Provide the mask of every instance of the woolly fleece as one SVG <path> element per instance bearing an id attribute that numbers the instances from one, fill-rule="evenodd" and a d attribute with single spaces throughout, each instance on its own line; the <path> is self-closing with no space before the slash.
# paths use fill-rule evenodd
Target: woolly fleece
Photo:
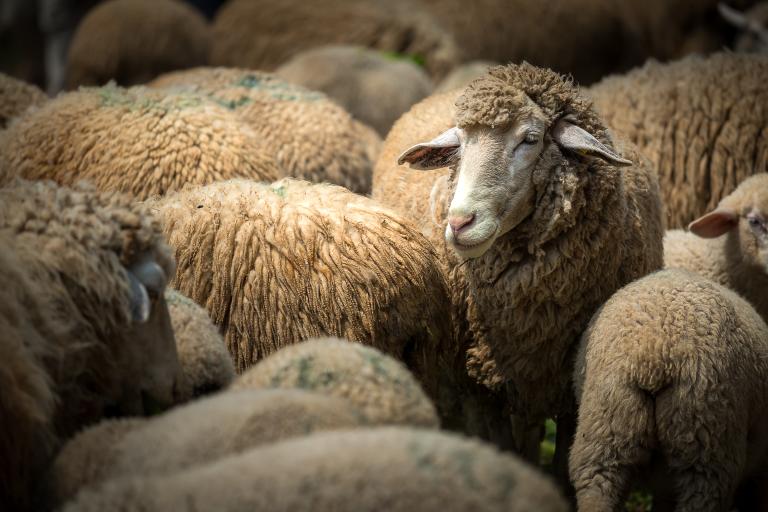
<path id="1" fill-rule="evenodd" d="M 761 56 L 719 53 L 706 57 L 694 56 L 667 64 L 651 62 L 625 75 L 610 77 L 589 89 L 588 94 L 593 98 L 596 108 L 608 126 L 637 145 L 657 171 L 669 228 L 680 228 L 712 209 L 745 178 L 758 172 L 764 172 L 768 165 L 768 91 L 768 60 Z"/>
<path id="2" fill-rule="evenodd" d="M 117 480 L 81 494 L 65 508 L 63 512 L 84 512 L 119 508 L 123 512 L 173 510 L 181 512 L 208 510 L 231 512 L 246 510 L 269 510 L 275 512 L 330 511 L 343 512 L 405 511 L 448 512 L 472 510 L 479 512 L 565 512 L 568 506 L 550 481 L 509 454 L 503 454 L 482 443 L 435 431 L 389 427 L 365 430 L 328 432 L 281 442 L 166 477 L 136 478 Z"/>
<path id="3" fill-rule="evenodd" d="M 202 96 L 189 93 L 176 94 L 139 87 L 125 89 L 110 85 L 100 88 L 84 88 L 76 92 L 63 94 L 12 125 L 0 140 L 0 156 L 19 176 L 29 179 L 52 179 L 62 185 L 70 185 L 80 180 L 90 180 L 99 190 L 128 192 L 138 200 L 180 189 L 184 184 L 204 184 L 237 177 L 268 181 L 276 179 L 281 173 L 258 135 L 226 108 Z"/>
<path id="4" fill-rule="evenodd" d="M 238 378 L 232 386 L 233 389 L 296 388 L 342 398 L 355 406 L 371 424 L 396 424 L 437 428 L 439 423 L 434 406 L 415 379 L 403 364 L 383 354 L 375 349 L 335 338 L 326 338 L 305 341 L 282 349 L 259 362 Z"/>
<path id="5" fill-rule="evenodd" d="M 765 377 L 768 371 L 768 327 L 746 301 L 724 287 L 685 270 L 662 270 L 630 284 L 612 296 L 593 318 L 582 339 L 573 379 L 580 402 L 578 428 L 570 455 L 570 473 L 577 492 L 579 510 L 608 511 L 620 508 L 638 469 L 650 463 L 654 454 L 661 455 L 666 463 L 666 482 L 672 482 L 677 493 L 677 511 L 731 511 L 733 494 L 741 480 L 766 471 L 768 390 Z M 762 490 L 767 483 L 763 475 Z"/>
<path id="6" fill-rule="evenodd" d="M 215 68 L 198 68 L 187 71 L 166 74 L 152 82 L 150 86 L 178 91 L 191 91 L 205 95 L 228 107 L 253 129 L 283 170 L 280 176 L 290 176 L 317 182 L 329 181 L 360 193 L 367 193 L 370 189 L 371 171 L 381 143 L 377 134 L 370 128 L 356 121 L 342 108 L 328 99 L 324 94 L 285 82 L 270 74 L 241 69 Z"/>

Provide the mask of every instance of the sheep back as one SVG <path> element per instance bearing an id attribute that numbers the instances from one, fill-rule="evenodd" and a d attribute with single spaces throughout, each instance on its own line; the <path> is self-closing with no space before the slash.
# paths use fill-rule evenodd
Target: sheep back
<path id="1" fill-rule="evenodd" d="M 0 130 L 4 129 L 12 119 L 17 117 L 22 114 L 31 107 L 36 107 L 42 105 L 47 101 L 47 97 L 44 92 L 34 85 L 19 80 L 3 73 L 0 73 Z"/>
<path id="2" fill-rule="evenodd" d="M 370 345 L 406 362 L 422 378 L 422 371 L 435 367 L 425 361 L 449 356 L 449 346 L 438 348 L 449 339 L 447 294 L 434 249 L 407 221 L 371 200 L 330 184 L 317 185 L 285 178 L 268 186 L 245 180 L 234 180 L 186 190 L 161 200 L 155 206 L 170 244 L 176 250 L 177 272 L 173 286 L 206 308 L 222 331 L 239 373 L 278 349 L 317 336 L 335 336 Z"/>
<path id="3" fill-rule="evenodd" d="M 233 389 L 298 388 L 342 398 L 354 405 L 371 424 L 398 424 L 425 427 L 438 427 L 439 423 L 434 406 L 415 379 L 403 364 L 372 348 L 334 338 L 325 338 L 305 341 L 282 349 L 262 360 L 238 378 L 232 386 Z"/>
<path id="4" fill-rule="evenodd" d="M 65 512 L 111 509 L 119 505 L 125 511 L 176 510 L 186 512 L 197 510 L 217 510 L 224 512 L 246 509 L 268 509 L 276 512 L 289 511 L 334 510 L 339 512 L 388 510 L 394 512 L 417 510 L 446 512 L 468 510 L 481 512 L 535 510 L 545 512 L 566 511 L 567 506 L 554 485 L 546 478 L 511 455 L 502 453 L 477 441 L 434 431 L 389 427 L 385 428 L 319 433 L 308 437 L 285 441 L 162 478 L 137 478 L 117 480 L 81 494 L 65 508 Z"/>
<path id="5" fill-rule="evenodd" d="M 127 192 L 138 200 L 180 189 L 185 184 L 204 184 L 236 177 L 270 181 L 280 174 L 277 166 L 256 134 L 224 107 L 201 96 L 188 93 L 171 94 L 141 87 L 125 89 L 110 85 L 100 88 L 87 88 L 61 95 L 13 125 L 2 139 L 0 158 L 5 158 L 17 175 L 29 179 L 51 179 L 62 185 L 71 185 L 80 180 L 90 180 L 99 190 Z"/>
<path id="6" fill-rule="evenodd" d="M 53 465 L 51 475 L 57 503 L 62 503 L 73 497 L 81 489 L 123 477 L 172 474 L 240 453 L 261 445 L 268 445 L 288 438 L 304 436 L 316 431 L 355 428 L 365 422 L 354 407 L 340 399 L 297 390 L 275 390 L 263 391 L 242 390 L 220 393 L 171 410 L 160 416 L 138 422 L 106 421 L 79 434 L 66 444 Z"/>
<path id="7" fill-rule="evenodd" d="M 608 77 L 588 90 L 604 122 L 619 135 L 635 143 L 643 154 L 649 158 L 657 172 L 669 228 L 680 228 L 712 209 L 746 177 L 765 170 L 768 165 L 768 130 L 763 128 L 768 121 L 768 91 L 765 87 L 768 77 L 768 63 L 760 56 L 719 53 L 706 57 L 694 56 L 667 64 L 652 61 L 625 75 Z"/>
<path id="8" fill-rule="evenodd" d="M 164 72 L 208 64 L 212 43 L 211 28 L 203 16 L 193 7 L 183 2 L 167 0 L 110 0 L 98 4 L 81 20 L 72 38 L 67 57 L 67 83 L 70 90 L 80 86 L 101 86 L 112 80 L 125 86 L 141 84 Z"/>
<path id="9" fill-rule="evenodd" d="M 208 96 L 220 103 L 226 105 L 255 131 L 284 171 L 280 176 L 290 176 L 317 182 L 327 181 L 344 186 L 356 192 L 367 193 L 370 188 L 371 172 L 381 141 L 372 129 L 355 120 L 342 108 L 328 99 L 324 94 L 285 82 L 270 74 L 241 69 L 215 68 L 198 68 L 164 75 L 149 84 L 154 87 L 180 91 L 191 91 Z"/>
<path id="10" fill-rule="evenodd" d="M 276 70 L 275 74 L 286 81 L 323 92 L 347 110 L 354 117 L 377 131 L 379 135 L 385 136 L 397 118 L 411 106 L 430 94 L 433 87 L 429 76 L 414 62 L 358 46 L 327 46 L 304 51 L 294 56 Z"/>

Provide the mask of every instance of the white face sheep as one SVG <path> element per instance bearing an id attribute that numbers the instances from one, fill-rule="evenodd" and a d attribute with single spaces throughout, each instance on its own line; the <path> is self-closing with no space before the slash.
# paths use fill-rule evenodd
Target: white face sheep
<path id="1" fill-rule="evenodd" d="M 656 174 L 630 145 L 612 141 L 602 121 L 578 88 L 557 73 L 525 64 L 496 67 L 468 86 L 456 100 L 450 93 L 426 99 L 398 121 L 387 137 L 374 176 L 374 198 L 409 215 L 441 250 L 440 257 L 448 276 L 460 346 L 470 376 L 485 388 L 485 396 L 499 396 L 499 401 L 478 415 L 486 422 L 497 416 L 508 424 L 513 413 L 517 431 L 527 427 L 538 432 L 543 418 L 557 416 L 563 454 L 570 440 L 567 434 L 571 411 L 570 356 L 591 315 L 618 287 L 661 267 L 663 227 Z M 420 169 L 441 169 L 417 173 L 393 162 L 399 153 L 399 161 Z M 503 423 L 499 423 L 476 435 L 486 436 Z M 446 234 L 438 239 L 436 226 Z"/>
<path id="2" fill-rule="evenodd" d="M 445 232 L 446 239 L 462 257 L 475 258 L 485 253 L 497 238 L 507 233 L 532 213 L 536 206 L 533 173 L 558 164 L 557 157 L 561 155 L 559 148 L 597 157 L 616 165 L 633 165 L 630 161 L 621 157 L 587 131 L 578 126 L 575 119 L 563 117 L 552 126 L 543 111 L 529 98 L 525 97 L 518 109 L 522 111 L 510 125 L 498 128 L 484 125 L 452 128 L 431 141 L 415 145 L 400 156 L 398 163 L 408 162 L 415 169 L 432 169 L 458 164 L 457 184 L 448 212 L 448 225 Z"/>

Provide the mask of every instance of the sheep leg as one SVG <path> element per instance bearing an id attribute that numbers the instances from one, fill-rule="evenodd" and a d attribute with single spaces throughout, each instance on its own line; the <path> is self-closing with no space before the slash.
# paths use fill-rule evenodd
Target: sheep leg
<path id="1" fill-rule="evenodd" d="M 651 453 L 649 447 L 653 439 L 654 425 L 653 413 L 654 405 L 651 397 L 637 388 L 632 388 L 620 382 L 616 376 L 592 376 L 596 382 L 590 382 L 590 376 L 585 384 L 578 416 L 578 424 L 570 454 L 570 477 L 575 489 L 578 509 L 593 512 L 620 510 L 628 493 L 630 480 L 636 467 L 648 463 Z"/>

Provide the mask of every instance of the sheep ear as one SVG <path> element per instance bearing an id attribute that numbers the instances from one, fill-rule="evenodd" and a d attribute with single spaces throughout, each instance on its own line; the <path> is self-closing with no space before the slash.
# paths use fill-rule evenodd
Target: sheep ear
<path id="1" fill-rule="evenodd" d="M 706 238 L 715 238 L 721 236 L 738 225 L 738 216 L 737 212 L 731 209 L 723 208 L 717 208 L 717 209 L 700 217 L 689 224 L 688 229 L 699 237 Z"/>
<path id="2" fill-rule="evenodd" d="M 559 119 L 551 130 L 551 134 L 554 141 L 563 148 L 577 153 L 581 155 L 600 158 L 615 165 L 622 166 L 634 165 L 631 161 L 624 159 L 585 130 L 565 119 Z"/>
<path id="3" fill-rule="evenodd" d="M 401 165 L 407 162 L 412 169 L 424 170 L 428 170 L 451 166 L 459 161 L 459 151 L 460 145 L 459 132 L 458 128 L 453 127 L 428 142 L 416 144 L 401 154 L 397 159 L 397 163 Z"/>
<path id="4" fill-rule="evenodd" d="M 131 293 L 130 304 L 132 319 L 134 323 L 146 323 L 150 316 L 151 305 L 148 293 L 145 287 L 131 271 L 127 271 Z"/>
<path id="5" fill-rule="evenodd" d="M 729 23 L 734 26 L 741 29 L 749 29 L 749 20 L 745 14 L 730 7 L 722 2 L 718 2 L 718 10 L 723 19 L 724 19 Z"/>

